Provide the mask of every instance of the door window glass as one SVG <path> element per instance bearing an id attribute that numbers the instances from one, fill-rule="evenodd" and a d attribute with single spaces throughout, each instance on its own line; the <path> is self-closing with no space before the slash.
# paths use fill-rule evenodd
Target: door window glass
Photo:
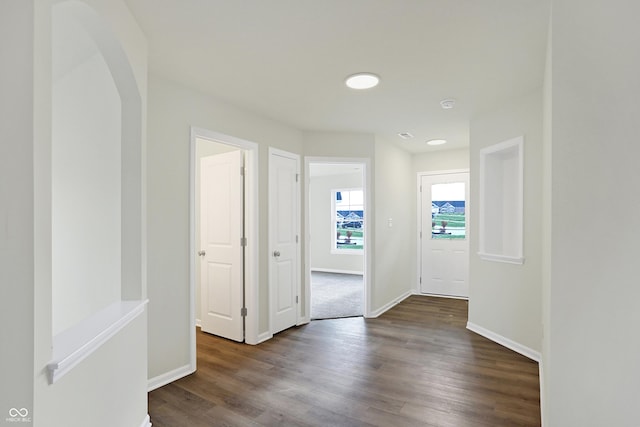
<path id="1" fill-rule="evenodd" d="M 433 184 L 431 190 L 432 201 L 431 206 L 432 230 L 432 239 L 466 239 L 465 198 L 465 182 L 456 182 L 454 183 L 447 183 Z"/>

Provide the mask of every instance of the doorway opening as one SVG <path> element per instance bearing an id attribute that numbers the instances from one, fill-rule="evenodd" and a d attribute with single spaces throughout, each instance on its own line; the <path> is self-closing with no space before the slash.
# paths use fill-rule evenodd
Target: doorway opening
<path id="1" fill-rule="evenodd" d="M 311 320 L 316 320 L 331 319 L 349 317 L 359 317 L 364 315 L 363 305 L 364 297 L 363 274 L 327 272 L 315 270 L 311 270 Z"/>
<path id="2" fill-rule="evenodd" d="M 219 328 L 208 332 L 256 345 L 258 341 L 258 213 L 258 145 L 252 142 L 200 128 L 191 128 L 190 201 L 191 220 L 190 225 L 190 314 L 193 325 L 190 338 L 191 360 L 193 370 L 196 362 L 196 326 L 204 326 L 208 312 L 215 321 L 208 327 Z M 215 215 L 203 221 L 202 187 L 201 183 L 203 159 L 222 159 L 208 166 L 209 180 L 217 184 L 229 180 L 226 187 L 219 187 L 206 192 L 205 197 L 211 197 L 207 204 L 213 204 L 222 209 L 213 209 Z M 213 290 L 221 295 L 212 296 L 210 288 L 203 292 L 203 276 L 214 275 L 218 284 L 223 283 L 222 287 Z M 224 328 L 234 328 L 234 337 L 228 337 Z M 203 240 L 203 230 L 212 244 L 207 247 Z M 226 326 L 214 322 L 227 321 Z M 223 241 L 229 241 L 226 249 Z M 228 252 L 221 252 L 221 248 Z"/>
<path id="3" fill-rule="evenodd" d="M 308 297 L 308 311 L 310 320 L 363 316 L 367 317 L 369 308 L 367 282 L 368 250 L 369 214 L 367 188 L 367 161 L 362 159 L 306 158 L 307 193 L 306 228 L 308 234 L 306 256 L 306 293 Z"/>

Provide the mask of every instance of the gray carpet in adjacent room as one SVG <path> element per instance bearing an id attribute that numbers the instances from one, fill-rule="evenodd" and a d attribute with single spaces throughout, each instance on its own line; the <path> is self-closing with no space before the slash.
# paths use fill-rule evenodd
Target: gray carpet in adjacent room
<path id="1" fill-rule="evenodd" d="M 363 316 L 363 277 L 359 275 L 319 272 L 311 272 L 311 319 L 315 320 L 322 319 L 348 317 Z"/>

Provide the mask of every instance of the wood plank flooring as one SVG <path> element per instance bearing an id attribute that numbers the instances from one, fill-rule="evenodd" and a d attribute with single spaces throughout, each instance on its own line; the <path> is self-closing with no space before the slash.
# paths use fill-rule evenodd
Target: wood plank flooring
<path id="1" fill-rule="evenodd" d="M 149 412 L 154 427 L 241 426 L 448 426 L 456 427 L 540 426 L 538 364 L 465 329 L 467 318 L 467 301 L 412 296 L 376 319 L 351 318 L 314 321 L 307 325 L 283 331 L 270 340 L 257 346 L 236 343 L 200 332 L 197 333 L 198 369 L 194 374 L 149 393 Z"/>

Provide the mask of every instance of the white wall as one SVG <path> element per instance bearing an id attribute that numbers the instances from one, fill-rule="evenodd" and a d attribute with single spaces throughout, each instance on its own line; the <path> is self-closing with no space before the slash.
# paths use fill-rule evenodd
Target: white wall
<path id="1" fill-rule="evenodd" d="M 332 157 L 355 158 L 363 158 L 372 159 L 376 156 L 374 147 L 375 141 L 372 134 L 343 132 L 312 132 L 308 131 L 303 133 L 304 143 L 304 155 L 312 157 Z"/>
<path id="2" fill-rule="evenodd" d="M 468 169 L 470 164 L 469 151 L 468 147 L 463 149 L 443 150 L 430 152 L 426 153 L 416 154 L 412 156 L 413 169 L 416 174 L 420 172 L 427 172 L 462 169 Z"/>
<path id="3" fill-rule="evenodd" d="M 189 337 L 193 323 L 189 313 L 189 260 L 190 246 L 189 223 L 190 219 L 189 180 L 190 130 L 192 126 L 229 135 L 259 144 L 259 253 L 268 254 L 268 219 L 267 215 L 268 173 L 268 147 L 271 146 L 298 154 L 302 153 L 301 132 L 273 121 L 245 111 L 152 74 L 149 81 L 148 207 L 149 351 L 149 379 L 154 378 L 190 365 Z M 259 264 L 260 302 L 259 334 L 269 330 L 268 287 L 268 258 L 261 255 Z"/>
<path id="4" fill-rule="evenodd" d="M 331 219 L 332 207 L 332 191 L 338 189 L 350 189 L 363 188 L 363 177 L 361 172 L 356 173 L 344 173 L 333 175 L 309 176 L 309 183 L 309 232 L 312 236 L 310 243 L 310 268 L 328 271 L 363 273 L 364 262 L 362 251 L 355 251 L 349 254 L 332 253 L 332 246 L 333 242 L 332 235 L 336 232 Z M 367 212 L 365 212 L 365 222 L 367 217 Z"/>
<path id="5" fill-rule="evenodd" d="M 53 331 L 55 335 L 121 298 L 121 132 L 121 100 L 106 62 L 88 33 L 67 13 L 54 9 L 52 28 L 53 62 L 52 175 Z"/>
<path id="6" fill-rule="evenodd" d="M 543 325 L 542 336 L 542 357 L 539 365 L 540 369 L 540 395 L 542 422 L 542 426 L 549 426 L 547 404 L 548 388 L 547 373 L 544 367 L 550 365 L 549 358 L 550 354 L 549 350 L 551 333 L 549 319 L 550 302 L 551 262 L 552 255 L 551 250 L 552 220 L 551 222 L 552 207 L 551 198 L 553 182 L 551 169 L 552 165 L 551 157 L 552 149 L 551 127 L 552 121 L 551 116 L 552 110 L 551 106 L 552 98 L 552 80 L 551 75 L 552 65 L 551 24 L 548 31 L 545 71 L 543 89 L 543 163 L 542 167 L 543 185 L 542 191 L 543 205 L 549 208 L 543 209 L 542 218 L 542 255 L 542 321 Z"/>
<path id="7" fill-rule="evenodd" d="M 36 426 L 51 427 L 67 426 L 72 427 L 98 426 L 105 427 L 121 426 L 126 427 L 140 427 L 147 412 L 147 349 L 146 340 L 147 320 L 144 314 L 138 317 L 123 330 L 108 341 L 98 350 L 53 385 L 46 385 L 44 381 L 39 381 L 37 385 L 34 417 Z"/>
<path id="8" fill-rule="evenodd" d="M 542 278 L 541 274 L 542 256 L 541 250 L 542 198 L 542 90 L 511 101 L 498 110 L 480 115 L 472 120 L 470 130 L 471 200 L 469 322 L 513 342 L 534 353 L 541 352 L 542 327 L 541 306 Z M 479 201 L 479 151 L 483 148 L 522 135 L 524 138 L 524 265 L 519 265 L 483 260 L 477 256 L 479 231 L 478 225 Z"/>
<path id="9" fill-rule="evenodd" d="M 640 341 L 638 337 L 640 289 L 638 278 L 638 239 L 640 235 L 639 158 L 640 111 L 639 94 L 640 57 L 638 53 L 640 3 L 627 0 L 603 1 L 555 0 L 553 5 L 552 38 L 551 172 L 552 179 L 550 303 L 548 321 L 550 334 L 544 381 L 548 391 L 545 401 L 547 426 L 637 426 L 640 421 Z"/>
<path id="10" fill-rule="evenodd" d="M 35 0 L 33 47 L 27 50 L 35 60 L 33 87 L 34 144 L 33 201 L 35 255 L 34 260 L 34 292 L 32 301 L 35 323 L 31 336 L 35 345 L 31 375 L 34 392 L 33 422 L 38 426 L 115 426 L 140 426 L 147 415 L 146 386 L 147 355 L 146 334 L 146 314 L 139 316 L 54 384 L 49 385 L 46 366 L 53 358 L 52 285 L 52 260 L 57 256 L 52 252 L 61 249 L 52 246 L 52 120 L 59 105 L 52 106 L 51 17 L 53 1 Z M 122 277 L 118 277 L 123 297 L 145 298 L 144 261 L 143 185 L 141 181 L 144 171 L 142 160 L 145 139 L 146 83 L 146 41 L 123 2 L 110 0 L 60 2 L 85 22 L 93 34 L 99 34 L 101 48 L 124 97 L 137 100 L 137 111 L 127 110 L 123 117 L 122 149 L 123 169 L 131 173 L 122 177 L 121 200 L 123 206 L 121 262 Z M 91 150 L 84 155 L 101 155 L 100 150 Z"/>
<path id="11" fill-rule="evenodd" d="M 386 141 L 377 140 L 375 146 L 375 176 L 374 180 L 375 196 L 374 202 L 375 212 L 375 234 L 373 260 L 374 274 L 374 283 L 371 308 L 373 312 L 389 306 L 390 303 L 410 293 L 416 280 L 416 251 L 415 247 L 416 231 L 416 211 L 415 207 L 416 191 L 416 183 L 412 168 L 411 155 Z M 389 228 L 389 219 L 393 224 Z"/>
<path id="12" fill-rule="evenodd" d="M 0 2 L 0 64 L 0 142 L 0 340 L 2 347 L 0 358 L 0 425 L 10 425 L 4 422 L 11 408 L 25 408 L 33 413 L 33 384 L 34 360 L 31 356 L 34 350 L 34 258 L 36 251 L 34 244 L 34 142 L 34 116 L 33 77 L 34 73 L 33 38 L 34 28 L 33 3 L 22 0 L 11 0 Z"/>

